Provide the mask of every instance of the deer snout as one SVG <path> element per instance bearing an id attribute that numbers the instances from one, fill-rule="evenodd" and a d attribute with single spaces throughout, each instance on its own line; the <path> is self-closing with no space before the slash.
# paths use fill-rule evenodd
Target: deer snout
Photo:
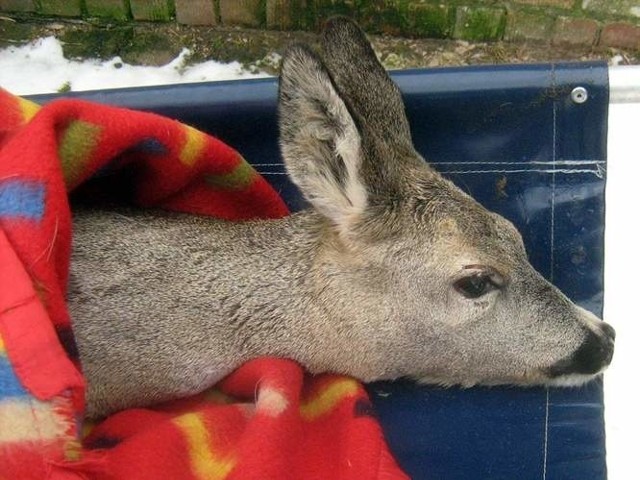
<path id="1" fill-rule="evenodd" d="M 570 355 L 566 358 L 559 361 L 550 367 L 549 373 L 552 378 L 574 374 L 593 375 L 599 373 L 610 364 L 614 352 L 615 330 L 605 322 L 601 322 L 595 330 L 589 329 L 581 345 Z"/>
<path id="2" fill-rule="evenodd" d="M 615 341 L 616 335 L 615 329 L 610 325 L 604 322 L 600 322 L 602 323 L 599 325 L 602 330 L 604 335 L 608 337 L 612 342 Z"/>

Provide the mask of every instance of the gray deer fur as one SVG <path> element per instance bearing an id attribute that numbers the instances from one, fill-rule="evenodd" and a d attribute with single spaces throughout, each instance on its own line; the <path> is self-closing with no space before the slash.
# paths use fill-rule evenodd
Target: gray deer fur
<path id="1" fill-rule="evenodd" d="M 339 372 L 366 381 L 407 377 L 428 383 L 469 386 L 477 384 L 576 385 L 595 377 L 609 364 L 613 351 L 614 329 L 571 301 L 530 266 L 520 235 L 510 222 L 487 210 L 432 169 L 414 149 L 400 92 L 388 77 L 361 30 L 346 18 L 331 19 L 323 33 L 323 59 L 302 44 L 290 47 L 283 60 L 279 97 L 281 148 L 288 173 L 312 207 L 283 219 L 230 223 L 209 218 L 152 211 L 75 211 L 74 243 L 68 299 L 80 357 L 88 383 L 88 416 L 97 417 L 128 407 L 147 405 L 203 391 L 246 361 L 263 355 L 295 359 L 312 372 Z"/>

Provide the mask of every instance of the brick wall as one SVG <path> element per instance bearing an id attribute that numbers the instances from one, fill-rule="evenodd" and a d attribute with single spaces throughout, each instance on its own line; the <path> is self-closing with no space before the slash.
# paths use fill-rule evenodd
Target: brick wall
<path id="1" fill-rule="evenodd" d="M 190 25 L 220 25 L 283 30 L 314 30 L 331 14 L 345 14 L 357 19 L 364 28 L 373 33 L 385 33 L 404 36 L 462 39 L 472 41 L 529 41 L 629 48 L 640 50 L 640 0 L 372 0 L 0 0 L 0 11 L 20 15 L 31 15 L 98 18 L 112 22 L 146 21 L 173 22 Z"/>

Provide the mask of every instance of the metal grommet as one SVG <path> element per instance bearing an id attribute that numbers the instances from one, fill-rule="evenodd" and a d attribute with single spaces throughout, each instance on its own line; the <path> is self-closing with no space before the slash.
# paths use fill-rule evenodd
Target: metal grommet
<path id="1" fill-rule="evenodd" d="M 581 104 L 586 102 L 588 98 L 588 94 L 587 90 L 583 87 L 579 86 L 574 88 L 571 93 L 571 98 L 573 102 L 577 104 Z"/>

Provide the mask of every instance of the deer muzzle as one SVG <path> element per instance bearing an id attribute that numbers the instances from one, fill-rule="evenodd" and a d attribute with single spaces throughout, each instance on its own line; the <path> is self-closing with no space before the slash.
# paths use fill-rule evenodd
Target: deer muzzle
<path id="1" fill-rule="evenodd" d="M 557 362 L 549 368 L 549 375 L 553 378 L 574 374 L 594 375 L 599 373 L 609 365 L 612 359 L 614 349 L 615 335 L 615 330 L 608 323 L 601 322 L 594 330 L 589 329 L 581 345 L 569 356 Z"/>

